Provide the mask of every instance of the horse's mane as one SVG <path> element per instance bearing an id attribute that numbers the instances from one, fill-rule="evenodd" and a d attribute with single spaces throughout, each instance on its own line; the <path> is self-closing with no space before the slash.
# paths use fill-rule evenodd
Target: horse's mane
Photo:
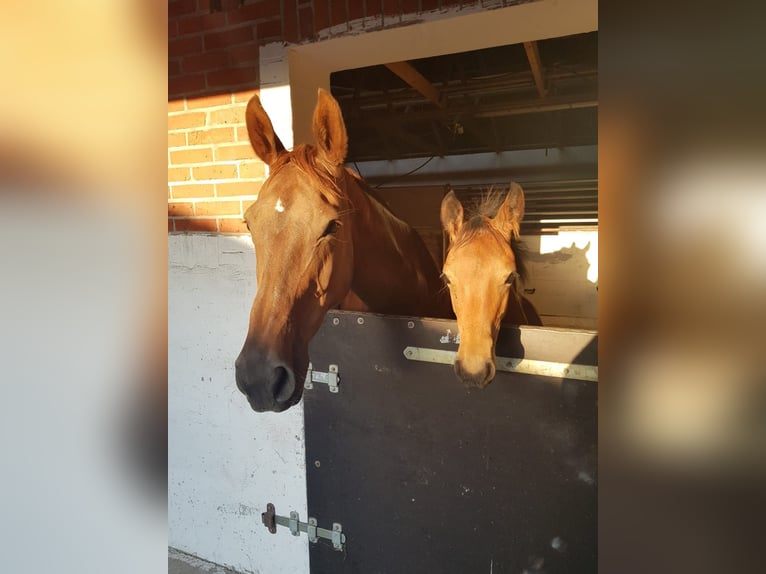
<path id="1" fill-rule="evenodd" d="M 316 183 L 319 191 L 328 202 L 336 208 L 341 204 L 341 192 L 333 175 L 335 168 L 320 157 L 315 146 L 304 144 L 298 144 L 290 153 L 282 153 L 270 167 L 270 171 L 272 175 L 276 174 L 280 169 L 289 164 L 293 165 Z"/>
<path id="2" fill-rule="evenodd" d="M 488 232 L 498 234 L 489 224 L 489 220 L 495 217 L 507 194 L 507 190 L 497 190 L 491 188 L 466 207 L 465 222 L 458 237 L 455 241 L 455 245 L 467 243 L 481 233 Z M 523 244 L 515 235 L 511 234 L 510 246 L 513 252 L 516 263 L 517 271 L 522 281 L 528 280 L 528 270 L 526 264 L 526 254 L 522 249 Z"/>
<path id="3" fill-rule="evenodd" d="M 376 189 L 372 187 L 358 174 L 352 170 L 347 168 L 346 171 L 354 180 L 364 192 L 388 210 L 390 212 L 390 208 L 387 202 L 379 193 Z"/>

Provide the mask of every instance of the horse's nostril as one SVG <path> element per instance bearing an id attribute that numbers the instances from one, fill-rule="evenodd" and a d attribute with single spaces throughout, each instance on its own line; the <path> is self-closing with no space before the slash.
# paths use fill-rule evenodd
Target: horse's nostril
<path id="1" fill-rule="evenodd" d="M 275 374 L 276 376 L 273 388 L 273 397 L 279 402 L 286 402 L 291 398 L 294 390 L 294 385 L 293 378 L 288 370 L 284 367 L 280 366 L 275 369 Z"/>

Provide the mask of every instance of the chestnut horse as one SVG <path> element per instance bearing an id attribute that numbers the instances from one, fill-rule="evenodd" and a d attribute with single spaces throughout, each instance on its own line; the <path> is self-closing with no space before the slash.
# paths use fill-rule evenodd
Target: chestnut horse
<path id="1" fill-rule="evenodd" d="M 449 317 L 451 310 L 436 264 L 416 231 L 388 211 L 359 177 L 343 166 L 347 151 L 347 134 L 339 105 L 331 95 L 320 88 L 313 118 L 314 145 L 300 145 L 286 152 L 257 96 L 252 97 L 246 109 L 247 132 L 255 154 L 269 166 L 269 176 L 245 216 L 255 249 L 257 290 L 250 314 L 247 337 L 235 364 L 237 385 L 254 411 L 283 411 L 300 401 L 309 360 L 307 347 L 329 309 L 337 308 L 403 315 Z"/>
<path id="2" fill-rule="evenodd" d="M 443 268 L 443 280 L 448 285 L 454 311 L 457 318 L 460 342 L 454 366 L 456 375 L 467 385 L 484 388 L 495 376 L 495 345 L 501 322 L 516 324 L 542 325 L 539 315 L 530 302 L 518 292 L 518 282 L 526 279 L 526 271 L 517 244 L 520 225 L 524 212 L 524 196 L 522 188 L 513 182 L 507 194 L 492 193 L 483 199 L 474 213 L 465 222 L 463 206 L 451 190 L 444 198 L 441 205 L 441 221 L 449 239 L 449 247 Z"/>

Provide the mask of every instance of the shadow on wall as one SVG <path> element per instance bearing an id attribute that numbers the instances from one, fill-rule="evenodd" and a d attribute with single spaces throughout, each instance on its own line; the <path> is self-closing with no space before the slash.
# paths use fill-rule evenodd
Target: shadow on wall
<path id="1" fill-rule="evenodd" d="M 525 295 L 537 308 L 546 326 L 571 327 L 594 329 L 597 327 L 598 308 L 598 231 L 571 231 L 548 236 L 522 236 L 522 250 L 526 254 L 529 279 L 523 287 Z"/>

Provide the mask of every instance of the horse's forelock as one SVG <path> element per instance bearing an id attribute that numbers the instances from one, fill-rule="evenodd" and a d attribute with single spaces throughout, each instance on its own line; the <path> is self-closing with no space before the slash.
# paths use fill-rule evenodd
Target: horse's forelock
<path id="1" fill-rule="evenodd" d="M 314 147 L 306 144 L 302 144 L 295 147 L 291 152 L 282 154 L 270 167 L 271 176 L 275 175 L 286 165 L 291 164 L 298 169 L 316 183 L 316 187 L 325 200 L 334 207 L 341 206 L 342 193 L 334 174 L 335 168 L 322 160 Z"/>
<path id="2" fill-rule="evenodd" d="M 496 197 L 484 196 L 480 202 L 473 207 L 458 236 L 449 249 L 454 249 L 472 241 L 481 234 L 488 233 L 505 242 L 499 231 L 490 224 L 490 220 L 496 213 L 504 198 L 504 194 L 499 194 L 499 203 Z M 521 248 L 522 242 L 511 236 L 510 245 L 513 252 L 516 264 L 516 270 L 523 282 L 528 279 L 528 272 L 526 264 L 526 255 Z"/>

